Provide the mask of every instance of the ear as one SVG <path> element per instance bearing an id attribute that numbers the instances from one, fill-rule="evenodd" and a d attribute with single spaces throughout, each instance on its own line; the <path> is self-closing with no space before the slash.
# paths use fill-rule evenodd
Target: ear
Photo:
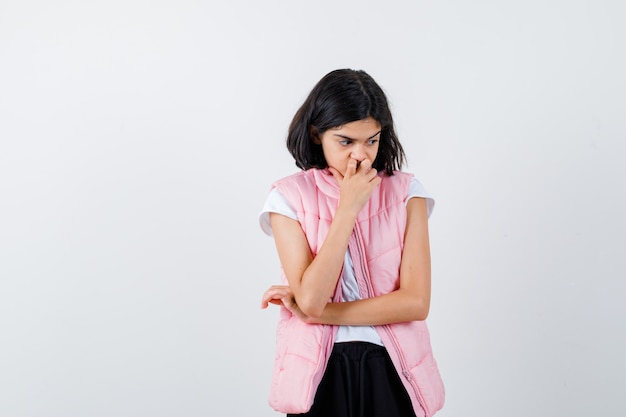
<path id="1" fill-rule="evenodd" d="M 311 125 L 309 129 L 309 135 L 314 144 L 320 145 L 321 143 L 321 141 L 318 129 L 314 126 Z"/>

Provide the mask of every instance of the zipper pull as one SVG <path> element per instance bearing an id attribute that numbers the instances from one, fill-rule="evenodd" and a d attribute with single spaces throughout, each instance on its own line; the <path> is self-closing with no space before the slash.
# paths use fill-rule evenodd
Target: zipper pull
<path id="1" fill-rule="evenodd" d="M 405 369 L 405 370 L 402 371 L 403 374 L 406 379 L 410 381 L 412 380 L 412 377 L 409 371 Z"/>

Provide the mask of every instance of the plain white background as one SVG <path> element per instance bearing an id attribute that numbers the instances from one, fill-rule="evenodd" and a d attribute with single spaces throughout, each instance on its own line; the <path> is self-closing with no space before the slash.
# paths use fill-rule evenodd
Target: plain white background
<path id="1" fill-rule="evenodd" d="M 261 292 L 280 277 L 273 241 L 261 233 L 256 218 L 272 181 L 297 170 L 283 144 L 288 122 L 315 82 L 333 68 L 365 68 L 388 93 L 409 161 L 406 170 L 416 174 L 438 201 L 430 224 L 433 261 L 433 296 L 429 325 L 448 396 L 440 416 L 616 416 L 626 414 L 626 320 L 625 191 L 626 113 L 625 4 L 619 0 L 465 1 L 160 1 L 0 1 L 0 415 L 10 417 L 275 416 L 266 401 L 272 364 L 276 310 L 259 310 Z"/>

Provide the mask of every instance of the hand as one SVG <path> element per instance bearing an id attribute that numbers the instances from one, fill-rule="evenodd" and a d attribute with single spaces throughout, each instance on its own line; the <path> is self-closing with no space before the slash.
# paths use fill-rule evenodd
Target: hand
<path id="1" fill-rule="evenodd" d="M 359 164 L 356 159 L 350 159 L 346 169 L 345 175 L 343 175 L 335 168 L 329 166 L 329 170 L 339 184 L 341 190 L 340 199 L 340 206 L 343 206 L 352 211 L 355 215 L 359 213 L 370 197 L 373 191 L 380 183 L 381 179 L 377 174 L 377 170 L 372 167 L 372 161 L 365 159 Z"/>
<path id="2" fill-rule="evenodd" d="M 284 307 L 297 317 L 302 321 L 307 323 L 311 321 L 307 315 L 303 313 L 297 305 L 294 297 L 289 286 L 281 285 L 275 285 L 268 288 L 263 295 L 261 303 L 261 308 L 263 309 L 267 308 L 270 303 Z"/>

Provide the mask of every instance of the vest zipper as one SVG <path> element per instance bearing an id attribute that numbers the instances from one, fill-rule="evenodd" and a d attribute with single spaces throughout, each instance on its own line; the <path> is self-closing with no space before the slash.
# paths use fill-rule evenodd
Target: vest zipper
<path id="1" fill-rule="evenodd" d="M 400 361 L 401 371 L 402 376 L 409 382 L 413 389 L 420 405 L 424 411 L 426 416 L 431 416 L 425 404 L 418 386 L 408 369 L 403 353 L 395 336 L 389 324 L 386 325 L 378 326 L 383 328 L 391 341 Z M 360 269 L 366 286 L 368 298 L 375 297 L 369 273 L 369 269 L 365 267 L 366 259 L 362 241 L 362 237 L 358 220 L 355 224 L 353 236 L 355 236 L 353 240 L 357 249 L 360 262 L 353 262 L 353 264 L 358 263 Z"/>

